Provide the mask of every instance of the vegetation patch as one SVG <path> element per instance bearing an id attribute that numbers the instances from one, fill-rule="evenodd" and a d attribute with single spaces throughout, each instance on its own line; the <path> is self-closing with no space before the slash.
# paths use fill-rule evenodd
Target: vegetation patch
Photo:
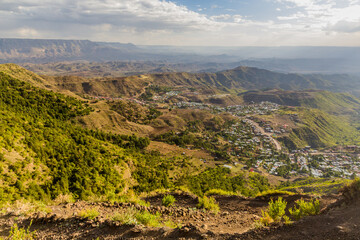
<path id="1" fill-rule="evenodd" d="M 166 207 L 170 207 L 174 204 L 176 200 L 174 196 L 170 195 L 165 195 L 162 199 L 162 205 Z"/>
<path id="2" fill-rule="evenodd" d="M 26 228 L 21 228 L 15 223 L 11 228 L 9 236 L 7 239 L 16 240 L 31 240 L 36 239 L 36 232 L 34 231 L 30 231 L 30 229 L 32 222 L 30 222 L 29 226 Z"/>
<path id="3" fill-rule="evenodd" d="M 136 214 L 139 212 L 134 207 L 130 207 L 125 210 L 126 211 L 121 213 L 119 212 L 115 213 L 111 218 L 112 221 L 119 222 L 124 225 L 134 225 L 138 224 L 136 217 Z"/>
<path id="4" fill-rule="evenodd" d="M 289 212 L 291 215 L 295 220 L 299 220 L 303 217 L 305 216 L 316 215 L 320 213 L 320 203 L 318 199 L 309 201 L 305 201 L 302 199 L 296 201 L 296 206 L 292 207 L 294 208 L 289 209 Z"/>
<path id="5" fill-rule="evenodd" d="M 360 179 L 355 179 L 354 181 L 349 184 L 348 184 L 341 189 L 342 194 L 347 202 L 350 202 L 359 198 L 360 196 Z"/>
<path id="6" fill-rule="evenodd" d="M 79 215 L 80 217 L 92 220 L 99 216 L 100 214 L 98 210 L 99 209 L 94 208 L 90 208 L 90 209 L 83 210 L 78 213 L 78 217 Z"/>
<path id="7" fill-rule="evenodd" d="M 205 197 L 199 198 L 199 202 L 197 206 L 200 208 L 202 208 L 212 212 L 215 214 L 216 214 L 220 211 L 220 207 L 219 206 L 216 202 L 216 201 L 213 197 L 209 197 L 203 196 Z"/>
<path id="8" fill-rule="evenodd" d="M 135 216 L 136 220 L 141 224 L 146 225 L 144 226 L 156 227 L 160 226 L 160 219 L 161 217 L 159 213 L 155 214 L 152 214 L 147 211 L 139 211 Z"/>
<path id="9" fill-rule="evenodd" d="M 215 195 L 220 196 L 238 196 L 239 194 L 233 192 L 227 191 L 220 189 L 210 189 L 212 190 L 208 190 L 204 195 L 207 196 L 211 196 Z"/>

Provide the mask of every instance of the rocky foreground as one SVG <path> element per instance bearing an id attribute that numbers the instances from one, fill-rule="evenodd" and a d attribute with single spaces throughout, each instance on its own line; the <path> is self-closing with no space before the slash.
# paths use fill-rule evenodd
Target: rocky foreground
<path id="1" fill-rule="evenodd" d="M 73 203 L 64 203 L 57 205 L 34 209 L 30 211 L 24 206 L 19 206 L 15 209 L 5 209 L 0 218 L 0 236 L 7 237 L 12 227 L 16 222 L 19 227 L 27 228 L 31 223 L 30 231 L 34 233 L 34 239 L 305 239 L 360 239 L 360 207 L 360 201 L 345 202 L 341 195 L 326 196 L 321 199 L 322 213 L 316 216 L 307 217 L 290 225 L 276 224 L 269 227 L 256 228 L 254 222 L 261 217 L 261 211 L 266 209 L 269 199 L 278 197 L 278 195 L 260 197 L 251 199 L 237 196 L 219 196 L 215 197 L 220 207 L 220 212 L 216 214 L 196 208 L 197 198 L 189 194 L 173 194 L 177 200 L 175 205 L 171 207 L 161 206 L 162 194 L 144 199 L 152 205 L 144 206 L 130 203 L 88 202 L 80 201 Z M 149 227 L 139 224 L 123 224 L 114 217 L 117 213 L 122 215 L 130 209 L 137 211 L 145 211 L 162 216 L 159 227 Z M 310 199 L 307 195 L 297 195 L 287 196 L 281 196 L 288 202 L 288 206 L 292 206 L 299 198 Z M 93 218 L 81 216 L 81 212 L 87 209 L 96 209 L 98 215 Z M 170 221 L 172 226 L 168 225 Z"/>

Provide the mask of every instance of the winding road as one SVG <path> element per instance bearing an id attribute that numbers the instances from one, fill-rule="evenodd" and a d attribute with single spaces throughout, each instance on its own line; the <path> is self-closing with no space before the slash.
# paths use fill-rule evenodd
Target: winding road
<path id="1" fill-rule="evenodd" d="M 271 141 L 275 146 L 278 151 L 281 151 L 282 149 L 281 144 L 276 140 L 272 137 L 272 134 L 274 133 L 269 133 L 267 132 L 257 123 L 252 120 L 246 118 L 245 120 L 257 129 L 260 133 L 269 137 Z"/>

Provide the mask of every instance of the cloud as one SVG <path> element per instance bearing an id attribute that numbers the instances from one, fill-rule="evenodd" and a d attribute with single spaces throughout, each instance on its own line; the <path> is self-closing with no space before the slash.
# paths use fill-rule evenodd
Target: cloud
<path id="1" fill-rule="evenodd" d="M 41 1 L 37 0 L 24 0 L 16 1 L 2 0 L 0 6 L 0 11 L 8 13 L 11 17 L 23 20 L 57 22 L 58 24 L 77 23 L 87 25 L 99 25 L 103 24 L 112 25 L 116 27 L 132 27 L 141 31 L 167 29 L 180 29 L 184 30 L 189 29 L 216 29 L 222 25 L 202 14 L 190 10 L 183 6 L 177 5 L 171 1 L 149 0 L 79 0 L 71 1 L 67 0 L 51 1 L 45 0 Z"/>
<path id="2" fill-rule="evenodd" d="M 325 29 L 329 31 L 348 33 L 351 33 L 360 32 L 360 21 L 358 22 L 338 21 L 340 22 L 335 23 L 337 24 L 330 25 Z"/>
<path id="3" fill-rule="evenodd" d="M 19 35 L 23 37 L 35 37 L 39 35 L 38 31 L 34 29 L 30 28 L 21 28 L 16 30 Z"/>
<path id="4" fill-rule="evenodd" d="M 360 0 L 276 0 L 276 1 L 284 4 L 288 7 L 296 8 L 297 12 L 298 13 L 285 16 L 278 16 L 277 19 L 281 21 L 289 21 L 293 20 L 292 24 L 296 24 L 303 27 L 310 26 L 309 30 L 316 31 L 353 32 L 357 31 L 357 23 L 360 22 Z"/>
<path id="5" fill-rule="evenodd" d="M 229 13 L 210 16 L 199 10 L 193 11 L 171 0 L 0 0 L 0 22 L 5 23 L 0 25 L 0 37 L 45 38 L 80 39 L 88 39 L 98 41 L 108 41 L 131 42 L 138 44 L 210 45 L 282 45 L 325 44 L 341 42 L 340 34 L 346 32 L 349 44 L 358 45 L 360 41 L 356 41 L 359 20 L 360 0 L 266 0 L 274 2 L 274 11 L 277 7 L 282 11 L 275 11 L 279 16 L 260 21 L 254 17 L 248 16 L 240 9 L 223 9 L 222 13 Z M 220 0 L 217 7 L 222 7 Z M 200 4 L 197 8 L 205 9 Z"/>
<path id="6" fill-rule="evenodd" d="M 232 16 L 228 14 L 221 14 L 223 15 L 218 15 L 210 17 L 210 19 L 215 21 L 218 20 L 229 20 Z"/>

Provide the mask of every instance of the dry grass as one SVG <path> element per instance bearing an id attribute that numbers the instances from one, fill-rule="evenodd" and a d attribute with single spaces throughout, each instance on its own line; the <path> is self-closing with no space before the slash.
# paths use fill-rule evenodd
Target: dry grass
<path id="1" fill-rule="evenodd" d="M 2 212 L 5 213 L 10 213 L 10 212 L 16 215 L 23 215 L 27 216 L 32 214 L 36 212 L 41 213 L 47 214 L 52 212 L 52 209 L 50 208 L 48 203 L 47 203 L 36 201 L 17 200 L 13 203 L 6 203 L 6 204 L 2 206 Z"/>

